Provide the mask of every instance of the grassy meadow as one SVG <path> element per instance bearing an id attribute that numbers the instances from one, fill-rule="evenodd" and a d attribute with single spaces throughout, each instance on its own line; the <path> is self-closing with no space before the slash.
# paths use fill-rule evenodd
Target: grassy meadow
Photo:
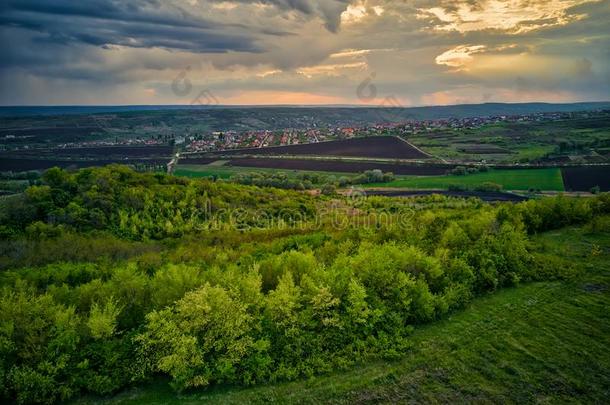
<path id="1" fill-rule="evenodd" d="M 564 189 L 562 177 L 560 169 L 554 168 L 547 169 L 525 169 L 493 170 L 460 176 L 453 175 L 439 176 L 403 177 L 391 182 L 375 184 L 380 187 L 405 188 L 436 189 L 445 189 L 451 186 L 455 186 L 474 187 L 488 182 L 502 185 L 503 189 L 508 190 L 527 190 L 531 188 L 550 191 L 563 191 Z"/>

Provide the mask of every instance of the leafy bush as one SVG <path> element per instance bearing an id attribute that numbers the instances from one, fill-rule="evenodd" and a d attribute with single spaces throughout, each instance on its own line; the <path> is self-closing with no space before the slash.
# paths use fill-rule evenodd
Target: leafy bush
<path id="1" fill-rule="evenodd" d="M 266 345 L 261 342 L 255 342 L 251 335 L 255 319 L 247 312 L 247 305 L 224 289 L 206 284 L 202 288 L 188 293 L 171 308 L 152 312 L 147 315 L 146 331 L 137 337 L 139 344 L 149 353 L 154 353 L 154 362 L 156 370 L 165 372 L 172 376 L 174 386 L 180 389 L 205 386 L 213 382 L 236 382 L 248 375 L 256 374 L 260 370 L 251 370 L 244 374 L 241 369 L 249 356 L 257 355 L 258 349 L 264 349 Z"/>
<path id="2" fill-rule="evenodd" d="M 481 184 L 480 184 L 475 187 L 475 191 L 488 192 L 498 192 L 502 190 L 502 185 L 496 183 L 490 182 L 485 182 Z"/>
<path id="3" fill-rule="evenodd" d="M 324 195 L 333 195 L 336 193 L 336 189 L 334 185 L 332 184 L 325 184 L 321 189 L 321 194 Z"/>
<path id="4" fill-rule="evenodd" d="M 461 176 L 467 174 L 467 170 L 466 167 L 460 166 L 458 166 L 456 167 L 449 172 L 453 175 Z"/>
<path id="5" fill-rule="evenodd" d="M 451 184 L 449 185 L 448 186 L 448 190 L 451 191 L 467 191 L 468 189 L 468 187 L 464 185 L 456 184 Z"/>

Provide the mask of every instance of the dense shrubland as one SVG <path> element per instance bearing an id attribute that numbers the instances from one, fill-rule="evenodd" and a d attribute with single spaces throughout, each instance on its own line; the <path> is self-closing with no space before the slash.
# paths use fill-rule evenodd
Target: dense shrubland
<path id="1" fill-rule="evenodd" d="M 262 187 L 272 187 L 293 190 L 309 190 L 320 186 L 345 187 L 353 185 L 390 182 L 394 180 L 394 175 L 391 173 L 384 173 L 380 170 L 377 169 L 373 170 L 368 170 L 355 176 L 341 176 L 337 178 L 335 175 L 326 175 L 315 173 L 300 173 L 295 176 L 290 176 L 285 173 L 253 172 L 241 173 L 234 175 L 231 179 L 233 182 L 244 185 L 252 185 Z"/>
<path id="2" fill-rule="evenodd" d="M 450 199 L 438 196 L 416 199 L 373 198 L 354 200 L 325 197 L 317 199 L 301 193 L 136 173 L 119 166 L 68 173 L 54 169 L 43 175 L 43 185 L 30 188 L 19 202 L 3 206 L 0 276 L 0 374 L 2 397 L 22 403 L 59 401 L 85 392 L 106 394 L 161 374 L 169 376 L 176 390 L 226 383 L 247 384 L 293 379 L 342 368 L 373 357 L 396 357 L 410 345 L 409 335 L 415 326 L 437 319 L 467 304 L 475 296 L 526 281 L 569 276 L 569 271 L 530 249 L 529 234 L 588 221 L 593 231 L 607 222 L 602 215 L 610 213 L 610 197 L 607 193 L 589 199 L 552 198 L 518 204 L 487 205 L 477 200 Z M 235 223 L 223 222 L 227 217 L 212 215 L 226 208 L 242 208 L 243 214 Z M 283 218 L 269 227 L 245 227 L 261 222 L 254 211 L 263 208 L 270 218 Z M 315 214 L 327 209 L 337 215 L 332 219 L 314 220 Z M 299 227 L 289 220 L 298 216 L 302 221 Z"/>
<path id="3" fill-rule="evenodd" d="M 293 218 L 300 218 L 313 212 L 313 205 L 304 195 L 273 189 L 249 188 L 222 182 L 196 181 L 159 174 L 144 174 L 135 172 L 124 166 L 110 166 L 100 169 L 85 169 L 72 174 L 57 168 L 48 170 L 43 176 L 43 185 L 30 187 L 22 198 L 7 200 L 0 235 L 9 236 L 23 231 L 34 236 L 51 236 L 60 227 L 69 227 L 81 231 L 108 230 L 120 237 L 142 240 L 181 236 L 188 233 L 233 221 L 242 226 L 256 226 L 262 209 L 268 217 L 282 217 L 288 222 Z"/>

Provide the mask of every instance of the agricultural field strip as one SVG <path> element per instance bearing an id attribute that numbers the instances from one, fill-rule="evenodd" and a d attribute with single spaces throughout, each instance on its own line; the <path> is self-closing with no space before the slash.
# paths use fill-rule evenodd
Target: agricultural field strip
<path id="1" fill-rule="evenodd" d="M 109 146 L 83 147 L 27 149 L 23 150 L 11 151 L 10 154 L 6 152 L 0 152 L 0 157 L 7 157 L 14 158 L 21 157 L 46 159 L 44 158 L 85 157 L 101 157 L 113 156 L 136 157 L 168 157 L 172 155 L 173 151 L 173 147 L 164 145 L 156 145 L 152 146 Z"/>
<path id="2" fill-rule="evenodd" d="M 398 136 L 395 136 L 399 139 L 407 144 L 412 148 L 429 157 L 430 158 L 434 159 L 438 159 L 446 163 L 446 160 L 441 157 L 438 157 L 430 153 L 425 151 L 402 137 Z"/>
<path id="3" fill-rule="evenodd" d="M 271 168 L 287 170 L 306 170 L 336 172 L 350 172 L 355 173 L 378 169 L 384 172 L 391 172 L 397 175 L 435 175 L 446 174 L 450 168 L 441 164 L 435 165 L 404 165 L 362 161 L 358 162 L 319 160 L 277 159 L 234 159 L 228 164 L 236 166 L 259 168 Z"/>
<path id="4" fill-rule="evenodd" d="M 378 187 L 399 188 L 445 189 L 451 186 L 466 186 L 473 187 L 487 182 L 502 185 L 505 190 L 516 190 L 523 191 L 531 188 L 535 189 L 555 191 L 564 191 L 563 181 L 562 177 L 561 170 L 557 168 L 541 169 L 517 169 L 495 170 L 459 176 L 452 175 L 436 176 L 404 177 L 388 183 L 374 184 Z M 577 190 L 579 191 L 589 191 L 588 190 Z"/>
<path id="5" fill-rule="evenodd" d="M 409 138 L 411 142 L 431 152 L 447 158 L 458 159 L 479 159 L 484 158 L 490 161 L 534 160 L 543 158 L 557 149 L 559 140 L 569 143 L 584 143 L 594 147 L 593 143 L 607 140 L 610 127 L 610 121 L 606 115 L 601 117 L 578 118 L 539 122 L 505 122 L 486 125 L 476 128 L 468 128 L 457 131 L 443 130 L 436 132 L 416 134 Z M 507 154 L 494 153 L 490 150 L 484 155 L 479 154 L 484 150 L 475 150 L 484 146 L 505 149 Z M 581 153 L 575 150 L 576 155 Z M 468 147 L 478 145 L 474 148 Z"/>
<path id="6" fill-rule="evenodd" d="M 207 153 L 224 156 L 237 155 L 266 155 L 271 154 L 288 155 L 292 156 L 299 155 L 359 157 L 417 160 L 423 158 L 425 159 L 434 157 L 429 154 L 421 150 L 404 139 L 397 136 L 372 136 L 370 137 L 359 137 L 343 140 L 332 140 L 315 143 L 262 147 L 264 148 L 254 148 L 232 149 L 209 152 Z"/>
<path id="7" fill-rule="evenodd" d="M 600 191 L 610 191 L 610 166 L 581 166 L 577 167 L 567 167 L 561 169 L 563 181 L 566 190 L 583 191 L 587 191 L 595 187 L 599 187 Z"/>
<path id="8" fill-rule="evenodd" d="M 299 160 L 337 161 L 358 162 L 398 163 L 405 163 L 427 165 L 436 165 L 445 164 L 448 166 L 455 167 L 455 163 L 445 162 L 430 162 L 430 160 L 412 159 L 383 158 L 371 157 L 354 157 L 342 156 L 320 155 L 251 155 L 247 154 L 241 155 L 234 154 L 230 155 L 220 155 L 216 158 L 206 157 L 204 153 L 201 158 L 201 159 L 218 160 L 226 160 L 247 158 L 250 159 L 276 159 Z M 190 160 L 200 159 L 200 158 L 189 158 L 187 153 L 181 153 L 182 161 L 188 162 Z"/>
<path id="9" fill-rule="evenodd" d="M 211 158 L 209 154 L 196 153 L 198 154 L 181 153 L 181 164 L 190 165 L 204 164 L 209 165 L 217 161 L 229 161 L 237 159 L 283 160 L 304 160 L 344 162 L 355 162 L 389 164 L 403 164 L 406 166 L 418 166 L 423 167 L 428 166 L 437 167 L 444 166 L 450 169 L 460 165 L 476 167 L 486 167 L 500 169 L 533 169 L 556 168 L 583 167 L 610 167 L 610 163 L 603 162 L 597 163 L 558 163 L 554 164 L 550 163 L 544 164 L 516 163 L 511 164 L 505 163 L 496 163 L 472 162 L 462 163 L 443 160 L 442 162 L 432 162 L 428 160 L 380 158 L 355 157 L 314 155 L 221 155 Z M 187 157 L 197 155 L 202 157 Z M 197 163 L 202 161 L 210 163 Z"/>
<path id="10" fill-rule="evenodd" d="M 23 159 L 19 158 L 13 159 L 0 158 L 0 172 L 5 171 L 10 171 L 17 172 L 35 170 L 45 170 L 56 166 L 64 168 L 76 167 L 80 168 L 89 167 L 105 166 L 111 164 L 153 164 L 158 165 L 167 163 L 168 159 L 152 158 L 133 158 L 111 159 L 100 159 L 98 158 L 82 159 Z"/>

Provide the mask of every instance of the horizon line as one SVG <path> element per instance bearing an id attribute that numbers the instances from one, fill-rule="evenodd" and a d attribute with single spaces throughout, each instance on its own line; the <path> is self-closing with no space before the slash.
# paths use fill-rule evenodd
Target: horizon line
<path id="1" fill-rule="evenodd" d="M 11 105 L 0 105 L 0 108 L 55 108 L 78 107 L 161 107 L 183 107 L 196 109 L 217 108 L 233 108 L 237 107 L 244 108 L 287 107 L 302 108 L 328 108 L 333 107 L 356 108 L 374 108 L 397 109 L 422 108 L 445 107 L 471 106 L 476 105 L 505 105 L 536 104 L 559 105 L 610 103 L 610 100 L 596 100 L 594 101 L 552 102 L 544 101 L 510 102 L 491 102 L 447 104 L 414 105 L 406 106 L 393 106 L 362 104 L 227 104 L 205 105 L 179 104 L 52 104 L 33 104 Z"/>

